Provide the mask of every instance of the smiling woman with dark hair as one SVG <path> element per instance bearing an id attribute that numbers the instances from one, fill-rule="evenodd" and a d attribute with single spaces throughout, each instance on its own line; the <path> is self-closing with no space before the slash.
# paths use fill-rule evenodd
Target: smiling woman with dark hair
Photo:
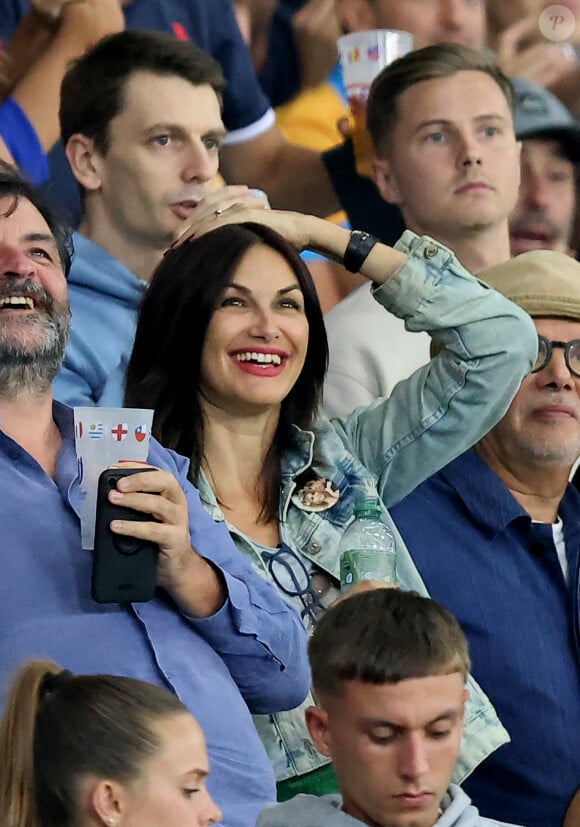
<path id="1" fill-rule="evenodd" d="M 212 518 L 226 522 L 236 545 L 301 613 L 309 629 L 338 593 L 339 543 L 359 496 L 374 496 L 382 499 L 384 516 L 395 536 L 399 584 L 425 592 L 423 584 L 385 509 L 483 435 L 503 413 L 536 355 L 537 339 L 532 323 L 520 310 L 467 273 L 448 250 L 429 239 L 406 234 L 394 250 L 367 236 L 307 215 L 236 207 L 194 220 L 196 239 L 170 251 L 156 270 L 144 300 L 127 377 L 126 404 L 155 409 L 153 432 L 161 442 L 192 459 L 190 473 Z M 441 347 L 438 357 L 408 380 L 399 384 L 391 397 L 356 411 L 347 419 L 328 421 L 318 415 L 327 358 L 326 332 L 314 285 L 295 248 L 310 247 L 360 272 L 374 283 L 373 295 L 387 309 L 404 318 L 410 330 L 428 330 Z M 278 775 L 280 799 L 305 791 L 322 793 L 337 789 L 332 773 L 310 742 L 301 709 L 254 719 Z M 472 686 L 472 702 L 491 722 L 483 744 L 468 722 L 464 765 L 469 769 L 503 741 L 505 733 L 476 686 Z"/>
<path id="2" fill-rule="evenodd" d="M 301 326 L 303 354 L 291 354 L 277 335 L 261 337 L 251 343 L 256 357 L 242 361 L 238 352 L 234 365 L 241 379 L 258 387 L 260 380 L 267 379 L 266 386 L 273 386 L 279 418 L 274 431 L 270 468 L 274 472 L 268 483 L 263 479 L 260 523 L 277 523 L 279 492 L 278 457 L 291 440 L 294 426 L 304 429 L 311 428 L 318 410 L 328 357 L 328 349 L 324 325 L 314 286 L 308 272 L 293 247 L 273 230 L 257 225 L 221 227 L 209 238 L 192 245 L 182 246 L 168 255 L 149 291 L 158 300 L 147 298 L 143 305 L 127 380 L 126 404 L 138 406 L 137 400 L 147 397 L 155 409 L 154 429 L 162 438 L 165 445 L 192 459 L 191 477 L 196 480 L 202 472 L 204 456 L 207 452 L 206 437 L 212 423 L 203 413 L 212 409 L 212 389 L 206 385 L 204 350 L 212 359 L 211 346 L 205 347 L 206 337 L 214 319 L 240 318 L 244 327 L 243 305 L 252 303 L 251 289 L 238 282 L 243 259 L 252 262 L 246 271 L 254 270 L 256 282 L 263 281 L 262 270 L 286 261 L 282 271 L 291 288 L 278 297 L 277 317 Z M 257 353 L 270 354 L 268 362 L 258 360 Z M 219 387 L 227 387 L 227 377 L 217 379 Z M 171 279 L 162 273 L 171 266 Z M 287 378 L 292 366 L 293 383 Z"/>

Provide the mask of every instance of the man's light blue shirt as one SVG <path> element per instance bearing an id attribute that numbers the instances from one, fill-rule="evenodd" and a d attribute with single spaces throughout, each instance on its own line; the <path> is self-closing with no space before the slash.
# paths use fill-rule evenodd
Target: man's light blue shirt
<path id="1" fill-rule="evenodd" d="M 224 824 L 234 827 L 253 827 L 259 809 L 275 798 L 274 775 L 252 721 L 250 712 L 266 713 L 294 707 L 304 699 L 311 682 L 301 618 L 252 569 L 251 565 L 235 548 L 224 526 L 215 524 L 201 504 L 196 490 L 186 480 L 187 461 L 152 440 L 149 461 L 174 473 L 187 495 L 192 545 L 223 574 L 229 599 L 213 617 L 192 621 L 183 616 L 163 591 L 151 602 L 127 606 L 95 603 L 90 596 L 91 552 L 80 548 L 79 493 L 71 411 L 55 404 L 54 417 L 64 438 L 53 480 L 30 455 L 0 430 L 0 476 L 2 533 L 0 595 L 0 662 L 5 682 L 22 661 L 33 656 L 49 657 L 75 672 L 124 674 L 172 689 L 196 716 L 206 735 L 211 769 L 208 788 L 224 813 Z"/>

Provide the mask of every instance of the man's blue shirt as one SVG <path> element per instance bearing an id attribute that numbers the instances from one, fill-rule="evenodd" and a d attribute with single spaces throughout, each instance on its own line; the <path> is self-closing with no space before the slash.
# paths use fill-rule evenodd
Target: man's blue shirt
<path id="1" fill-rule="evenodd" d="M 19 663 L 33 656 L 50 657 L 75 672 L 124 674 L 170 688 L 187 705 L 205 731 L 211 768 L 208 787 L 224 814 L 223 823 L 229 827 L 252 827 L 262 806 L 275 799 L 274 775 L 249 713 L 266 713 L 294 707 L 302 701 L 311 685 L 302 620 L 252 568 L 250 563 L 236 549 L 223 525 L 218 525 L 208 516 L 195 489 L 186 481 L 187 461 L 152 440 L 149 461 L 174 473 L 187 496 L 192 545 L 222 573 L 229 598 L 214 616 L 199 620 L 186 619 L 163 591 L 153 601 L 127 606 L 94 603 L 90 594 L 92 552 L 82 549 L 78 513 L 79 493 L 71 411 L 55 404 L 54 417 L 64 438 L 53 480 L 23 448 L 0 431 L 0 519 L 2 526 L 0 597 L 0 669 L 3 687 Z"/>
<path id="2" fill-rule="evenodd" d="M 391 514 L 432 597 L 448 607 L 457 616 L 469 640 L 475 678 L 490 698 L 513 741 L 497 750 L 462 785 L 484 815 L 534 827 L 561 827 L 566 807 L 580 782 L 580 669 L 579 604 L 580 494 L 569 485 L 558 513 L 563 522 L 569 574 L 567 586 L 554 546 L 551 526 L 534 523 L 500 480 L 472 448 L 445 467 L 391 509 Z"/>

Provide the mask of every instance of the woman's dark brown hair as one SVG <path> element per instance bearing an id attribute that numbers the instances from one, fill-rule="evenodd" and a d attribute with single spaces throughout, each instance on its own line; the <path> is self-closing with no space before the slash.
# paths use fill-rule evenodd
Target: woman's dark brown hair
<path id="1" fill-rule="evenodd" d="M 153 434 L 164 445 L 191 459 L 190 479 L 196 484 L 204 455 L 204 436 L 200 399 L 201 359 L 207 328 L 224 292 L 244 254 L 255 246 L 266 245 L 284 258 L 295 275 L 303 293 L 305 313 L 309 326 L 309 339 L 304 366 L 296 383 L 282 403 L 277 433 L 266 464 L 262 481 L 266 493 L 262 511 L 262 519 L 274 519 L 278 513 L 279 458 L 288 445 L 293 425 L 309 429 L 317 415 L 328 358 L 327 338 L 317 294 L 309 271 L 294 248 L 276 232 L 259 224 L 248 223 L 223 226 L 168 253 L 156 270 L 142 305 L 132 354 L 127 373 L 125 402 L 127 406 L 154 408 Z"/>

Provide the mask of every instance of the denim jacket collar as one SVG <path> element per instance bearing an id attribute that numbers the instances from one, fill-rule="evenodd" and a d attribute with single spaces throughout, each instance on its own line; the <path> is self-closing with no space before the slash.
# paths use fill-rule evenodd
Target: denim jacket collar
<path id="1" fill-rule="evenodd" d="M 281 487 L 279 511 L 280 519 L 284 521 L 287 517 L 288 508 L 291 497 L 296 487 L 295 478 L 306 472 L 312 464 L 314 452 L 315 436 L 314 431 L 305 431 L 293 424 L 293 432 L 290 446 L 283 458 L 281 473 Z M 218 503 L 214 492 L 204 472 L 200 470 L 200 475 L 196 484 L 203 502 L 210 511 L 214 520 L 224 521 L 224 515 Z"/>
<path id="2" fill-rule="evenodd" d="M 282 470 L 280 500 L 280 520 L 286 521 L 291 497 L 296 487 L 295 481 L 298 476 L 306 472 L 312 464 L 314 453 L 315 435 L 313 431 L 305 431 L 293 424 L 291 444 L 285 455 Z"/>

